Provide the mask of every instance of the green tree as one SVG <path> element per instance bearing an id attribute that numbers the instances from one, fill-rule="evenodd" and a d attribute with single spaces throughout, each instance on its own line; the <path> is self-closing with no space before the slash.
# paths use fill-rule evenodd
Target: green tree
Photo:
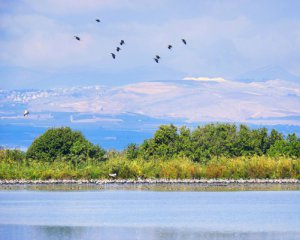
<path id="1" fill-rule="evenodd" d="M 202 127 L 198 127 L 192 134 L 192 142 L 194 155 L 193 160 L 196 161 L 206 162 L 214 156 L 218 158 L 221 156 L 235 156 L 237 151 L 236 149 L 237 133 L 237 129 L 235 125 L 231 124 L 209 124 Z"/>
<path id="2" fill-rule="evenodd" d="M 293 134 L 289 134 L 287 137 L 286 142 L 287 140 L 288 150 L 289 156 L 296 157 L 300 157 L 300 140 L 296 135 L 294 132 Z"/>
<path id="3" fill-rule="evenodd" d="M 68 127 L 63 127 L 59 128 L 55 128 L 49 129 L 42 135 L 33 141 L 31 145 L 28 149 L 26 155 L 27 158 L 44 161 L 53 161 L 60 158 L 65 157 L 74 157 L 79 158 L 82 160 L 86 160 L 90 158 L 97 158 L 98 160 L 102 160 L 105 153 L 103 149 L 98 146 L 94 145 L 87 140 L 85 138 L 79 131 L 73 131 Z"/>
<path id="4" fill-rule="evenodd" d="M 236 145 L 237 151 L 237 155 L 239 156 L 254 155 L 255 153 L 255 146 L 252 135 L 251 131 L 247 125 L 241 124 L 239 128 L 239 130 Z"/>
<path id="5" fill-rule="evenodd" d="M 275 143 L 271 145 L 267 152 L 268 155 L 272 157 L 287 156 L 289 156 L 288 150 L 288 146 L 287 142 L 283 139 L 273 142 Z"/>
<path id="6" fill-rule="evenodd" d="M 177 142 L 178 146 L 177 146 L 179 153 L 179 155 L 189 157 L 193 156 L 192 155 L 192 151 L 193 151 L 192 147 L 191 130 L 185 126 L 184 126 L 179 129 L 178 144 Z"/>
<path id="7" fill-rule="evenodd" d="M 252 141 L 253 147 L 255 154 L 260 155 L 262 155 L 266 153 L 267 152 L 268 142 L 268 132 L 266 128 L 262 128 L 258 129 L 252 130 L 251 135 L 252 133 Z"/>
<path id="8" fill-rule="evenodd" d="M 155 133 L 153 138 L 151 139 L 145 140 L 141 146 L 142 156 L 146 158 L 147 159 L 154 156 L 159 157 L 161 157 L 165 159 L 170 158 L 178 154 L 179 152 L 179 137 L 177 131 L 177 127 L 171 124 L 172 125 L 161 125 L 157 131 Z"/>
<path id="9" fill-rule="evenodd" d="M 273 129 L 272 129 L 268 140 L 268 144 L 267 149 L 268 149 L 273 145 L 274 145 L 276 141 L 284 140 L 283 134 L 278 132 L 277 130 Z"/>
<path id="10" fill-rule="evenodd" d="M 271 145 L 269 150 L 268 150 L 267 154 L 273 157 L 283 156 L 296 157 L 300 157 L 300 140 L 296 135 L 294 132 L 293 134 L 289 134 L 286 139 L 283 139 L 281 135 L 280 138 L 276 139 L 276 141 Z"/>
<path id="11" fill-rule="evenodd" d="M 192 154 L 191 158 L 193 161 L 205 163 L 211 158 L 213 154 L 212 151 L 212 142 L 214 133 L 213 128 L 214 128 L 214 124 L 208 124 L 203 127 L 199 126 L 193 131 L 191 135 L 192 143 Z"/>
<path id="12" fill-rule="evenodd" d="M 138 157 L 139 149 L 138 145 L 133 143 L 131 144 L 129 144 L 126 150 L 126 155 L 127 159 L 128 159 L 132 160 L 137 158 Z"/>

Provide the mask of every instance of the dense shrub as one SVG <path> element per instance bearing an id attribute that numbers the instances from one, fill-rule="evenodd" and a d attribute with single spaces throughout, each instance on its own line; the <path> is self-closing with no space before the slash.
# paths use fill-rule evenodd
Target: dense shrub
<path id="1" fill-rule="evenodd" d="M 105 153 L 103 149 L 98 146 L 94 145 L 87 140 L 79 131 L 73 131 L 68 127 L 63 127 L 59 128 L 55 128 L 49 129 L 42 135 L 36 139 L 28 149 L 26 154 L 27 158 L 32 159 L 44 161 L 53 161 L 57 159 L 68 158 L 73 160 L 75 159 L 80 161 L 84 160 L 93 159 L 103 160 L 104 155 Z"/>

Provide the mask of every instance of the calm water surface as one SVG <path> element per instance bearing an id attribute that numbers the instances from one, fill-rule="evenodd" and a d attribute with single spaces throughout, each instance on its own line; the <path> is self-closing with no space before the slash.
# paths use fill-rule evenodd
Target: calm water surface
<path id="1" fill-rule="evenodd" d="M 300 191 L 221 191 L 217 192 L 203 191 L 166 191 L 106 189 L 65 191 L 32 190 L 26 189 L 0 190 L 0 239 L 6 240 L 13 239 L 77 239 L 201 239 L 300 239 Z"/>

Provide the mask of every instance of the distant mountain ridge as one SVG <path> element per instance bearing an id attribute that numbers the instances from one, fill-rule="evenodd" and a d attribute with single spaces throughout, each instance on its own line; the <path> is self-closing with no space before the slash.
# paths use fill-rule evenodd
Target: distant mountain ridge
<path id="1" fill-rule="evenodd" d="M 130 113 L 148 117 L 152 119 L 168 119 L 168 122 L 185 121 L 189 123 L 206 122 L 246 122 L 256 124 L 291 124 L 300 126 L 300 79 L 296 76 L 291 74 L 282 68 L 274 66 L 269 66 L 244 74 L 238 81 L 234 81 L 222 78 L 194 76 L 187 77 L 180 80 L 141 82 L 114 87 L 100 86 L 88 86 L 42 90 L 1 90 L 0 101 L 0 122 L 8 123 L 14 120 L 27 123 L 47 121 L 58 124 L 61 115 L 55 113 L 65 113 L 70 115 L 65 122 L 71 125 L 71 121 L 86 124 L 102 124 L 110 122 L 116 124 L 115 116 L 108 119 L 102 116 L 114 116 Z M 28 109 L 31 114 L 25 120 L 23 116 L 24 109 Z M 87 115 L 84 119 L 75 115 Z"/>
<path id="2" fill-rule="evenodd" d="M 246 72 L 235 77 L 234 79 L 240 82 L 246 83 L 255 82 L 264 82 L 270 80 L 276 80 L 278 79 L 292 82 L 299 83 L 300 85 L 300 76 L 297 76 L 289 72 L 285 69 L 279 66 L 274 65 L 271 65 L 267 66 L 250 71 Z"/>
<path id="3" fill-rule="evenodd" d="M 252 126 L 274 126 L 285 133 L 300 132 L 300 81 L 285 71 L 272 68 L 265 68 L 254 74 L 248 74 L 248 81 L 232 81 L 227 79 L 221 80 L 214 78 L 191 77 L 186 80 L 157 81 L 133 83 L 116 87 L 98 86 L 89 86 L 40 90 L 0 90 L 0 146 L 20 147 L 25 148 L 29 146 L 34 138 L 50 127 L 66 126 L 83 131 L 92 142 L 98 143 L 106 148 L 113 148 L 122 149 L 132 142 L 140 143 L 154 132 L 160 124 L 166 124 L 185 125 L 189 127 L 194 127 L 202 123 L 219 122 L 242 123 Z M 24 109 L 29 109 L 29 116 L 23 117 Z M 266 73 L 257 78 L 257 73 L 261 71 Z M 269 81 L 273 79 L 280 79 L 280 81 Z"/>

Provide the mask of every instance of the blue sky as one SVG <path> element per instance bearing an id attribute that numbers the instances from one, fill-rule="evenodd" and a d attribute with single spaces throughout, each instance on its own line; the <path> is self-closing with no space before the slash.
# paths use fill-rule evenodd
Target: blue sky
<path id="1" fill-rule="evenodd" d="M 280 66 L 295 75 L 300 75 L 300 0 L 247 0 L 233 1 L 209 0 L 205 1 L 193 0 L 182 1 L 140 0 L 43 0 L 12 0 L 10 1 L 0 1 L 0 89 L 6 89 L 70 87 L 81 85 L 103 85 L 116 86 L 147 81 L 178 80 L 188 77 L 220 77 L 231 79 L 247 71 L 269 65 Z M 110 56 L 122 38 L 126 43 L 115 61 Z M 157 65 L 152 58 L 157 54 L 162 56 L 161 62 Z M 184 37 L 189 44 L 185 47 L 179 40 Z M 175 47 L 171 52 L 166 48 L 169 43 Z M 78 42 L 72 36 L 79 35 L 83 41 Z M 96 18 L 101 19 L 101 23 L 94 22 Z"/>
<path id="2" fill-rule="evenodd" d="M 285 133 L 300 132 L 300 1 L 292 0 L 131 0 L 0 0 L 0 145 L 25 148 L 48 127 L 67 126 L 81 130 L 92 141 L 108 148 L 113 147 L 121 149 L 131 142 L 140 142 L 151 135 L 160 124 L 174 124 L 191 126 L 211 122 L 247 123 L 251 126 L 273 126 L 279 130 L 284 129 Z M 125 40 L 126 44 L 113 60 L 110 54 L 118 46 L 121 39 Z M 161 55 L 160 64 L 155 63 L 153 59 L 156 54 Z M 25 109 L 31 111 L 28 117 L 22 116 Z M 174 45 L 172 51 L 167 50 L 168 44 Z M 81 42 L 74 39 L 74 35 L 80 36 Z M 186 39 L 187 45 L 181 43 L 182 38 Z M 96 23 L 95 18 L 101 19 L 101 23 Z"/>

